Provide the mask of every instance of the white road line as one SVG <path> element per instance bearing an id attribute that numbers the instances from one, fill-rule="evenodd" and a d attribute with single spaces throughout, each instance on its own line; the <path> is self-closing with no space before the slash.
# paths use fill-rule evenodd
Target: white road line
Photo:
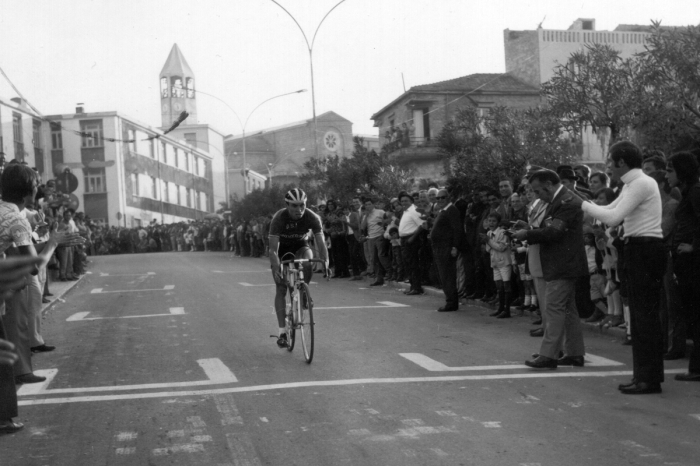
<path id="1" fill-rule="evenodd" d="M 100 273 L 99 277 L 105 277 L 110 276 L 108 277 L 127 276 L 143 276 L 156 275 L 156 273 L 154 272 L 145 272 L 147 273 L 133 274 L 116 274 L 104 273 Z"/>
<path id="2" fill-rule="evenodd" d="M 451 367 L 422 354 L 418 353 L 400 353 L 399 355 L 412 362 L 429 371 L 434 372 L 465 371 L 509 370 L 530 369 L 528 366 L 519 364 L 515 365 L 499 365 L 475 366 Z M 622 366 L 625 364 L 602 357 L 587 354 L 585 357 L 586 367 L 599 367 Z"/>
<path id="3" fill-rule="evenodd" d="M 266 269 L 266 270 L 243 271 L 230 271 L 212 270 L 212 273 L 228 274 L 239 273 L 270 273 L 270 271 Z"/>
<path id="4" fill-rule="evenodd" d="M 137 451 L 135 447 L 119 447 L 121 448 L 116 448 L 115 453 L 118 455 L 128 455 L 133 454 Z"/>
<path id="5" fill-rule="evenodd" d="M 492 380 L 555 378 L 591 378 L 614 377 L 628 377 L 632 375 L 632 371 L 600 371 L 596 372 L 574 371 L 567 372 L 561 371 L 557 372 L 538 372 L 511 374 L 495 374 L 451 376 L 387 378 L 349 379 L 342 380 L 298 382 L 290 383 L 200 390 L 178 391 L 96 396 L 69 397 L 65 398 L 45 398 L 19 401 L 19 406 L 32 406 L 39 405 L 107 401 L 128 400 L 133 399 L 170 398 L 174 397 L 215 395 L 301 388 L 383 384 L 471 381 Z M 666 374 L 684 373 L 687 369 L 675 369 L 665 371 Z"/>
<path id="6" fill-rule="evenodd" d="M 158 314 L 136 315 L 125 316 L 111 317 L 94 317 L 86 318 L 91 312 L 80 312 L 70 316 L 65 320 L 70 322 L 81 321 L 107 320 L 112 319 L 125 319 L 140 318 L 151 317 L 179 315 L 185 315 L 184 307 L 175 307 L 168 310 L 171 311 L 167 314 Z"/>
<path id="7" fill-rule="evenodd" d="M 160 291 L 171 290 L 175 288 L 175 285 L 166 285 L 161 289 L 143 289 L 123 290 L 103 291 L 103 288 L 97 288 L 92 290 L 90 294 L 95 294 L 118 293 L 133 293 L 149 291 Z"/>
<path id="8" fill-rule="evenodd" d="M 238 382 L 237 378 L 221 360 L 217 358 L 213 358 L 209 359 L 203 359 L 197 361 L 208 377 L 210 381 L 215 381 L 225 383 L 229 383 Z"/>
<path id="9" fill-rule="evenodd" d="M 51 382 L 55 377 L 59 369 L 46 369 L 42 370 L 35 370 L 34 375 L 46 377 L 46 379 L 44 382 L 31 384 L 23 384 L 17 392 L 17 396 L 24 396 L 35 395 L 45 390 Z"/>
<path id="10" fill-rule="evenodd" d="M 690 416 L 698 420 L 700 420 L 700 414 L 690 414 Z"/>
<path id="11" fill-rule="evenodd" d="M 238 284 L 245 287 L 260 287 L 271 286 L 275 286 L 275 284 L 274 283 L 268 284 L 252 284 L 244 282 L 239 282 Z"/>
<path id="12" fill-rule="evenodd" d="M 204 386 L 239 382 L 234 374 L 217 358 L 197 360 L 197 363 L 201 366 L 208 378 L 208 380 L 184 382 L 161 383 L 126 385 L 94 387 L 51 389 L 46 389 L 48 383 L 55 377 L 55 373 L 43 383 L 37 385 L 36 390 L 31 383 L 25 392 L 21 391 L 28 385 L 24 385 L 18 392 L 18 396 L 42 395 L 46 395 L 70 393 L 84 393 L 99 392 L 174 388 L 181 387 Z M 57 368 L 44 371 L 35 371 L 35 374 L 47 375 L 48 371 L 53 371 L 57 372 Z"/>
<path id="13" fill-rule="evenodd" d="M 349 306 L 327 307 L 314 307 L 314 309 L 319 310 L 327 310 L 350 309 L 369 309 L 392 308 L 400 308 L 411 307 L 408 305 L 387 301 L 381 301 L 377 304 L 381 304 L 381 306 L 372 306 L 374 305 L 366 306 Z"/>
<path id="14" fill-rule="evenodd" d="M 187 453 L 204 452 L 204 445 L 196 443 L 190 444 L 182 444 L 164 448 L 157 448 L 151 451 L 154 456 L 162 456 L 177 453 Z"/>
<path id="15" fill-rule="evenodd" d="M 136 432 L 121 432 L 117 434 L 117 441 L 129 441 L 134 440 L 138 437 L 138 433 Z"/>

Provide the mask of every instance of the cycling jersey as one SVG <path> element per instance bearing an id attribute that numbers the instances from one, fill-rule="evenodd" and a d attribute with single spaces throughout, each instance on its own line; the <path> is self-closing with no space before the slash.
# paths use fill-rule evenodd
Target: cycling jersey
<path id="1" fill-rule="evenodd" d="M 274 216 L 270 224 L 269 237 L 278 237 L 280 250 L 289 251 L 296 251 L 303 247 L 307 247 L 310 236 L 309 230 L 315 235 L 322 234 L 321 220 L 319 216 L 307 208 L 299 220 L 293 219 L 286 208 L 277 212 Z"/>

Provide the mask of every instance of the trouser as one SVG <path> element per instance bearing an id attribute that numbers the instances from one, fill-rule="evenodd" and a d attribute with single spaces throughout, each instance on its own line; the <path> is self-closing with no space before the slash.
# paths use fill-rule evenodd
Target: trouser
<path id="1" fill-rule="evenodd" d="M 15 345 L 15 352 L 18 356 L 18 360 L 14 363 L 14 375 L 17 376 L 32 373 L 33 371 L 31 360 L 31 349 L 29 331 L 28 287 L 25 286 L 23 289 L 16 292 L 9 298 L 5 299 L 5 314 L 3 317 L 7 339 Z"/>
<path id="2" fill-rule="evenodd" d="M 626 283 L 629 302 L 633 357 L 633 377 L 637 382 L 652 383 L 660 383 L 664 381 L 663 362 L 663 339 L 658 310 L 659 306 L 661 285 L 667 262 L 663 244 L 660 240 L 651 242 L 628 242 L 624 247 L 624 278 Z"/>
<path id="3" fill-rule="evenodd" d="M 18 416 L 18 407 L 14 374 L 12 366 L 6 365 L 0 365 L 0 422 L 6 421 Z M 3 319 L 0 317 L 0 339 L 8 339 L 3 323 Z M 4 305 L 0 300 L 0 315 L 2 313 Z"/>
<path id="4" fill-rule="evenodd" d="M 335 276 L 348 276 L 348 245 L 344 234 L 331 237 L 331 248 L 335 266 Z"/>
<path id="5" fill-rule="evenodd" d="M 451 253 L 452 247 L 449 245 L 433 245 L 432 249 L 434 262 L 435 262 L 446 299 L 446 308 L 458 309 L 459 303 L 457 284 L 457 258 L 453 257 Z"/>
<path id="6" fill-rule="evenodd" d="M 546 283 L 543 277 L 533 277 L 532 278 L 535 291 L 538 301 L 539 309 L 542 310 L 546 308 Z M 545 316 L 543 312 L 541 312 L 542 319 L 544 327 Z"/>
<path id="7" fill-rule="evenodd" d="M 700 374 L 700 251 L 693 251 L 695 252 L 677 255 L 674 259 L 674 272 L 678 280 L 678 290 L 679 288 L 682 303 L 681 312 L 686 324 L 690 338 L 693 340 L 693 349 L 690 355 L 689 368 L 690 373 Z"/>
<path id="8" fill-rule="evenodd" d="M 374 267 L 373 258 L 373 254 L 371 250 L 369 240 L 367 240 L 362 243 L 363 256 L 364 255 L 367 266 L 367 272 L 371 274 L 375 272 Z"/>
<path id="9" fill-rule="evenodd" d="M 662 327 L 664 339 L 664 347 L 670 353 L 676 353 L 685 354 L 686 350 L 686 321 L 683 316 L 683 305 L 678 284 L 674 276 L 674 271 L 673 260 L 670 254 L 668 256 L 668 266 L 663 281 L 662 311 L 661 316 Z"/>
<path id="10" fill-rule="evenodd" d="M 418 291 L 422 291 L 420 270 L 419 265 L 419 254 L 420 244 L 418 239 L 414 239 L 412 243 L 407 242 L 409 237 L 403 237 L 401 240 L 402 255 L 405 268 L 409 277 L 410 285 L 411 290 Z"/>
<path id="11" fill-rule="evenodd" d="M 562 349 L 567 356 L 583 356 L 585 352 L 583 339 L 582 328 L 575 301 L 576 285 L 576 279 L 559 279 L 546 282 L 545 293 L 545 299 L 546 305 L 542 309 L 544 329 L 544 334 L 539 354 L 552 359 L 558 359 L 559 353 Z"/>
<path id="12" fill-rule="evenodd" d="M 352 268 L 352 274 L 355 276 L 359 276 L 364 267 L 363 266 L 364 264 L 362 248 L 362 244 L 358 242 L 353 234 L 347 235 L 347 240 L 349 252 L 349 258 L 350 264 Z"/>
<path id="13" fill-rule="evenodd" d="M 66 278 L 72 273 L 73 267 L 73 254 L 72 247 L 60 247 L 56 249 L 59 262 L 59 276 L 62 278 Z"/>
<path id="14" fill-rule="evenodd" d="M 391 246 L 392 258 L 392 266 L 394 274 L 394 278 L 397 280 L 402 280 L 405 273 L 405 269 L 403 265 L 403 260 L 400 246 Z"/>
<path id="15" fill-rule="evenodd" d="M 31 276 L 28 282 L 28 306 L 29 314 L 28 318 L 29 324 L 29 336 L 30 348 L 33 347 L 44 345 L 45 343 L 41 334 L 42 308 L 42 300 L 43 300 L 41 283 L 38 276 Z M 40 268 L 46 270 L 43 266 Z"/>
<path id="16" fill-rule="evenodd" d="M 381 236 L 377 237 L 368 239 L 368 241 L 373 259 L 374 268 L 374 272 L 376 275 L 377 280 L 383 279 L 386 275 L 387 271 L 391 272 L 391 261 L 389 255 L 389 245 L 387 240 Z"/>

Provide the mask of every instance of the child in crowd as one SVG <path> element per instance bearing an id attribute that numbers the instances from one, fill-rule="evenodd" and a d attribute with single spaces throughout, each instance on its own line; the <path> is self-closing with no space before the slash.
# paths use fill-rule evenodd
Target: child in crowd
<path id="1" fill-rule="evenodd" d="M 511 318 L 510 312 L 511 280 L 511 262 L 510 240 L 507 236 L 504 229 L 500 226 L 501 216 L 498 212 L 492 212 L 487 216 L 488 230 L 485 236 L 486 250 L 490 253 L 491 264 L 499 300 L 499 306 L 497 310 L 490 315 L 499 318 Z"/>
<path id="2" fill-rule="evenodd" d="M 594 313 L 584 322 L 597 322 L 603 319 L 607 315 L 608 311 L 605 294 L 606 283 L 602 252 L 596 246 L 595 237 L 593 233 L 584 233 L 584 244 L 590 277 L 590 298 L 595 306 Z"/>

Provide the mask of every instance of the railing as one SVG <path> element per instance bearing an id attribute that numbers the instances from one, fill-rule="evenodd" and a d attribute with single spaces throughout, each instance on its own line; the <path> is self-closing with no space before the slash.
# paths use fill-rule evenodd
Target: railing
<path id="1" fill-rule="evenodd" d="M 383 147 L 386 151 L 386 153 L 391 153 L 404 148 L 433 147 L 437 147 L 437 141 L 431 138 L 411 136 L 411 137 L 399 139 L 386 143 Z"/>

